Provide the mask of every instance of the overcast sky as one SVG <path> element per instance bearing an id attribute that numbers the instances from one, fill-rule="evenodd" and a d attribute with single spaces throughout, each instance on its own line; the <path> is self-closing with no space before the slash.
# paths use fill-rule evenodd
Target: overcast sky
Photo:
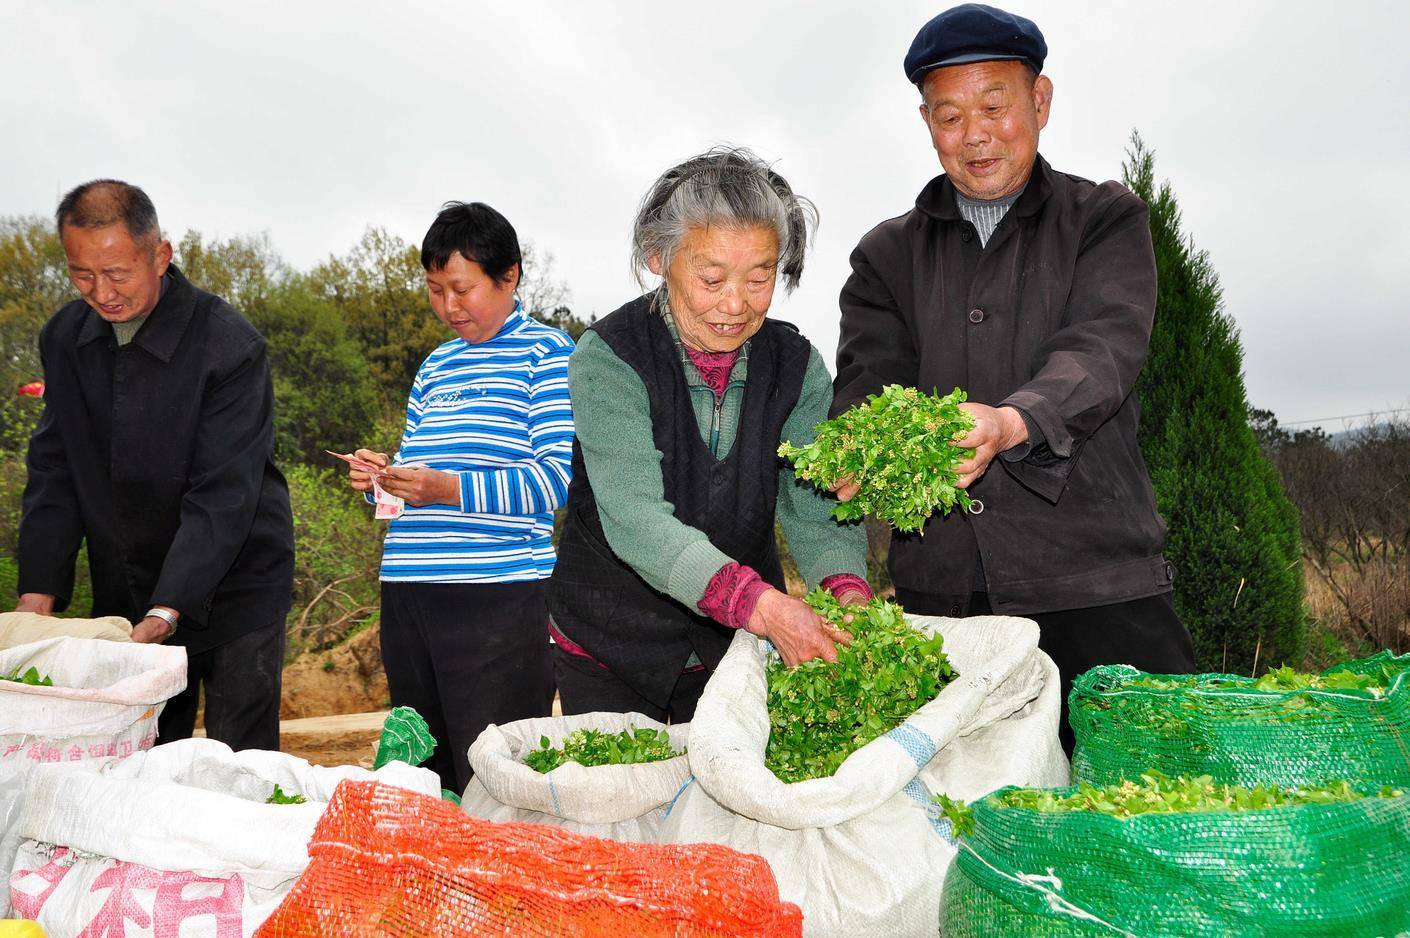
<path id="1" fill-rule="evenodd" d="M 899 64 L 916 30 L 944 3 L 580 2 L 415 4 L 403 2 L 77 3 L 0 0 L 0 73 L 6 134 L 0 150 L 0 214 L 49 213 L 64 190 L 90 178 L 115 175 L 146 187 L 172 240 L 190 227 L 216 238 L 264 231 L 287 260 L 301 268 L 350 247 L 371 223 L 417 242 L 443 200 L 483 200 L 505 212 L 525 239 L 552 253 L 579 315 L 608 313 L 637 293 L 626 264 L 631 213 L 651 179 L 677 160 L 719 142 L 748 145 L 772 161 L 821 211 L 822 225 L 800 289 L 771 312 L 796 322 L 831 361 L 837 337 L 837 297 L 852 246 L 872 224 L 905 211 L 939 167 Z M 1040 149 L 1056 168 L 1098 180 L 1118 177 L 1129 132 L 1138 127 L 1177 192 L 1188 231 L 1211 256 L 1243 338 L 1250 400 L 1286 422 L 1410 406 L 1410 183 L 1408 5 L 1397 2 L 1024 2 L 1007 7 L 1036 21 L 1047 37 L 1055 103 Z"/>

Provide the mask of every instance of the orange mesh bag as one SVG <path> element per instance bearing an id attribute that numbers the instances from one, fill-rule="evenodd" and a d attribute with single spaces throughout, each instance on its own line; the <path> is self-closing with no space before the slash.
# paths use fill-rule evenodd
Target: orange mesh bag
<path id="1" fill-rule="evenodd" d="M 465 815 L 453 805 L 423 795 L 370 782 L 340 783 L 308 846 L 311 863 L 282 904 L 257 932 L 258 936 L 419 936 L 484 935 L 602 936 L 800 936 L 803 916 L 797 906 L 780 900 L 773 873 L 764 859 L 712 844 L 676 845 L 625 844 L 540 825 L 490 822 Z"/>

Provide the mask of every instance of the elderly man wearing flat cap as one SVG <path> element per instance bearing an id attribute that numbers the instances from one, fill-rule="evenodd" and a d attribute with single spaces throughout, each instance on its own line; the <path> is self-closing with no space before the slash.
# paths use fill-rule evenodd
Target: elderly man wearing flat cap
<path id="1" fill-rule="evenodd" d="M 905 73 L 923 97 L 919 110 L 945 173 L 925 185 L 911 210 L 871 229 L 851 255 L 852 272 L 841 293 L 841 330 L 833 413 L 837 414 L 893 382 L 929 391 L 965 387 L 976 426 L 960 443 L 975 454 L 958 468 L 974 503 L 970 512 L 930 517 L 922 535 L 894 537 L 889 564 L 899 602 L 912 613 L 954 616 L 998 613 L 1036 619 L 1044 648 L 1063 675 L 1063 746 L 1072 751 L 1065 701 L 1072 678 L 1098 663 L 1128 663 L 1153 672 L 1182 673 L 1194 670 L 1192 643 L 1171 602 L 1173 570 L 1163 557 L 1164 528 L 1137 441 L 1139 405 L 1131 389 L 1146 357 L 1156 298 L 1156 272 L 1145 203 L 1116 181 L 1099 184 L 1052 169 L 1038 153 L 1039 134 L 1049 120 L 1054 84 L 1041 72 L 1047 45 L 1034 22 L 988 6 L 966 4 L 943 12 L 921 28 L 904 60 Z M 848 499 L 856 489 L 845 485 L 837 494 Z"/>

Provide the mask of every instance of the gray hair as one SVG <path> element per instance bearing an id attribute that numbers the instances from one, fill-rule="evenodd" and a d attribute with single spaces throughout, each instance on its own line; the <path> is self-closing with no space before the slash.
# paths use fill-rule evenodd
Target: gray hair
<path id="1" fill-rule="evenodd" d="M 664 272 L 689 229 L 714 225 L 732 228 L 759 227 L 772 228 L 777 234 L 779 246 L 778 270 L 786 290 L 793 290 L 800 281 L 810 232 L 816 228 L 819 213 L 811 201 L 796 194 L 785 179 L 749 149 L 717 147 L 668 169 L 654 182 L 640 206 L 634 222 L 631 261 L 637 281 L 644 287 L 649 258 L 657 257 Z"/>
<path id="2" fill-rule="evenodd" d="M 160 240 L 160 230 L 156 210 L 149 196 L 137 186 L 116 179 L 98 179 L 79 185 L 68 192 L 61 201 L 56 212 L 56 226 L 61 236 L 66 226 L 88 229 L 123 223 L 134 241 L 149 239 L 154 242 Z"/>

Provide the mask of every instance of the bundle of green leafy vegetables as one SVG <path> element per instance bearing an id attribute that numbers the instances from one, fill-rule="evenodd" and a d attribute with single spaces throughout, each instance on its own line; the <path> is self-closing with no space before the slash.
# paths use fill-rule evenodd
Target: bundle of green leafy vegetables
<path id="1" fill-rule="evenodd" d="M 1272 670 L 1255 680 L 1231 676 L 1189 675 L 1141 675 L 1107 688 L 1103 693 L 1079 695 L 1079 706 L 1088 711 L 1111 711 L 1135 729 L 1181 734 L 1187 729 L 1185 713 L 1193 711 L 1243 713 L 1255 707 L 1262 713 L 1277 713 L 1280 720 L 1315 719 L 1327 712 L 1340 712 L 1337 702 L 1300 691 L 1322 691 L 1351 692 L 1372 699 L 1383 698 L 1399 670 L 1386 664 L 1372 671 L 1336 670 L 1324 674 L 1300 672 L 1286 666 Z M 1180 691 L 1215 691 L 1217 693 L 1181 696 Z M 1170 695 L 1138 693 L 1144 691 L 1170 691 Z"/>
<path id="2" fill-rule="evenodd" d="M 53 686 L 52 678 L 46 674 L 42 676 L 36 667 L 32 666 L 22 673 L 18 668 L 9 675 L 0 675 L 0 680 L 24 684 L 30 686 Z"/>
<path id="3" fill-rule="evenodd" d="M 1143 774 L 1139 782 L 1128 780 L 1100 787 L 1084 783 L 1069 789 L 1012 788 L 986 796 L 994 806 L 1044 812 L 1079 811 L 1097 812 L 1122 820 L 1150 814 L 1243 812 L 1294 805 L 1346 803 L 1370 797 L 1395 798 L 1404 794 L 1403 790 L 1386 785 L 1371 795 L 1355 789 L 1345 780 L 1314 786 L 1287 788 L 1267 785 L 1245 786 L 1215 783 L 1209 775 L 1171 778 L 1152 769 Z M 958 835 L 973 832 L 973 810 L 964 803 L 940 793 L 933 798 Z"/>
<path id="4" fill-rule="evenodd" d="M 788 669 L 779 659 L 768 664 L 767 699 L 771 729 L 765 754 L 765 764 L 780 780 L 790 783 L 834 774 L 848 755 L 904 722 L 916 709 L 934 699 L 957 676 L 943 651 L 943 636 L 923 634 L 908 623 L 900 606 L 877 597 L 865 606 L 844 606 L 828 591 L 819 587 L 805 599 L 822 618 L 853 635 L 850 645 L 838 645 L 838 662 L 833 665 L 818 659 Z M 843 618 L 850 612 L 855 616 L 849 624 Z"/>
<path id="5" fill-rule="evenodd" d="M 306 803 L 306 799 L 303 795 L 296 793 L 285 793 L 280 786 L 276 783 L 272 793 L 266 800 L 265 804 L 277 804 L 282 805 Z"/>
<path id="6" fill-rule="evenodd" d="M 832 515 L 839 520 L 858 520 L 869 514 L 893 524 L 899 531 L 918 531 L 937 509 L 947 512 L 957 504 L 967 510 L 972 502 L 965 491 L 956 487 L 959 477 L 953 468 L 974 453 L 953 443 L 974 427 L 973 418 L 957 406 L 967 398 L 959 387 L 943 397 L 892 384 L 876 395 L 818 426 L 814 440 L 801 448 L 786 442 L 779 447 L 779 455 L 792 461 L 797 476 L 823 489 L 830 489 L 846 478 L 860 486 L 858 494 L 847 502 L 839 502 Z"/>
<path id="7" fill-rule="evenodd" d="M 1231 678 L 1202 678 L 1196 675 L 1182 676 L 1143 676 L 1122 684 L 1121 689 L 1183 690 L 1197 687 L 1205 689 L 1238 689 L 1271 692 L 1291 692 L 1305 690 L 1365 691 L 1374 697 L 1383 696 L 1396 673 L 1386 664 L 1377 671 L 1363 673 L 1350 670 L 1339 670 L 1323 674 L 1295 671 L 1290 665 L 1271 670 L 1252 682 Z"/>
<path id="8" fill-rule="evenodd" d="M 615 764 L 640 764 L 666 760 L 682 754 L 673 748 L 667 731 L 648 728 L 637 728 L 614 733 L 590 729 L 577 730 L 567 735 L 561 748 L 553 748 L 548 736 L 541 736 L 540 747 L 527 754 L 523 760 L 526 765 L 541 773 L 547 773 L 571 761 L 587 767 Z"/>

